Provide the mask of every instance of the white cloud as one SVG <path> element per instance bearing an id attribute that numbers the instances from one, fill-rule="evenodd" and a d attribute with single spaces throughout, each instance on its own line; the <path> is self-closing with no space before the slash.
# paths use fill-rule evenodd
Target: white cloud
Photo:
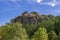
<path id="1" fill-rule="evenodd" d="M 56 1 L 57 0 L 53 0 L 53 2 L 49 4 L 52 6 L 53 7 L 57 4 Z"/>
<path id="2" fill-rule="evenodd" d="M 39 3 L 43 0 L 35 0 Z"/>
<path id="3" fill-rule="evenodd" d="M 49 2 L 45 4 L 52 6 L 53 7 L 58 3 L 51 2 Z"/>
<path id="4" fill-rule="evenodd" d="M 52 7 L 56 6 L 57 3 L 56 0 L 51 1 L 53 2 L 45 2 L 41 1 L 43 2 L 40 1 L 40 3 L 38 0 L 39 4 L 46 5 L 52 6 Z"/>
<path id="5" fill-rule="evenodd" d="M 52 4 L 50 5 L 54 7 L 55 5 L 56 4 Z"/>
<path id="6" fill-rule="evenodd" d="M 52 6 L 52 7 L 56 6 L 57 3 L 56 0 L 54 0 L 48 4 Z"/>

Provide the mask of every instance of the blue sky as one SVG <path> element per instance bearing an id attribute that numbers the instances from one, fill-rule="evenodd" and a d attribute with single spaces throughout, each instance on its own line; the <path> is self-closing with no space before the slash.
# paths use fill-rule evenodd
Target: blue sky
<path id="1" fill-rule="evenodd" d="M 21 15 L 24 11 L 28 11 L 31 12 L 35 11 L 41 14 L 49 14 L 56 15 L 54 16 L 60 15 L 60 0 L 0 0 L 0 25 L 5 24 L 5 23 L 10 21 L 11 19 L 17 17 L 15 16 Z"/>

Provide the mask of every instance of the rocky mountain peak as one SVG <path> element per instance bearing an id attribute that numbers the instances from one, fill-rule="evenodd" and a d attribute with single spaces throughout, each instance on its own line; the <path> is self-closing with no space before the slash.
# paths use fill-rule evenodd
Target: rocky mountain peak
<path id="1" fill-rule="evenodd" d="M 41 15 L 40 16 L 37 12 L 33 12 L 29 13 L 28 11 L 24 11 L 26 12 L 22 13 L 22 15 L 17 17 L 12 20 L 12 22 L 21 22 L 22 24 L 26 24 L 26 23 L 30 24 L 34 24 L 38 22 L 42 22 L 40 21 L 47 19 L 47 17 L 45 17 Z M 41 16 L 42 16 L 42 17 L 41 18 Z"/>

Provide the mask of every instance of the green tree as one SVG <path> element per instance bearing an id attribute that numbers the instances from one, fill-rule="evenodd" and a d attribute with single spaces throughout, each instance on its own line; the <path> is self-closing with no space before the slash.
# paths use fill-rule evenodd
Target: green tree
<path id="1" fill-rule="evenodd" d="M 53 31 L 52 31 L 48 33 L 49 40 L 56 40 L 57 36 L 55 32 Z"/>
<path id="2" fill-rule="evenodd" d="M 0 40 L 28 40 L 28 36 L 25 29 L 21 26 L 23 25 L 21 24 L 17 22 L 18 23 L 9 24 L 4 26 L 3 29 L 1 36 L 1 39 Z"/>
<path id="3" fill-rule="evenodd" d="M 42 27 L 38 28 L 39 29 L 35 32 L 33 37 L 32 40 L 48 40 L 48 36 L 47 32 L 45 28 L 40 28 Z"/>
<path id="4" fill-rule="evenodd" d="M 47 29 L 47 32 L 49 32 L 55 29 L 54 26 L 54 21 L 50 20 L 45 20 L 37 24 L 38 29 L 39 27 L 43 27 Z"/>
<path id="5" fill-rule="evenodd" d="M 26 30 L 28 35 L 29 35 L 29 38 L 33 38 L 31 37 L 33 36 L 35 31 L 36 31 L 37 27 L 36 23 L 35 25 L 24 24 L 26 25 L 24 26 Z"/>
<path id="6" fill-rule="evenodd" d="M 60 17 L 58 15 L 55 20 L 55 24 L 54 25 L 57 33 L 58 32 L 59 34 L 60 30 Z"/>

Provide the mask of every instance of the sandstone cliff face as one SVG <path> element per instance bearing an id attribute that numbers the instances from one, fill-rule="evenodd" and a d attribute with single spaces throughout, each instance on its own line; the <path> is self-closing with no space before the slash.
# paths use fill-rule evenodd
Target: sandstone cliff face
<path id="1" fill-rule="evenodd" d="M 48 18 L 48 17 L 37 14 L 39 13 L 34 12 L 28 13 L 27 11 L 23 13 L 22 14 L 22 15 L 17 17 L 12 20 L 12 22 L 21 22 L 22 24 L 26 24 L 26 23 L 30 24 L 34 24 L 42 21 L 43 20 L 49 19 Z"/>

